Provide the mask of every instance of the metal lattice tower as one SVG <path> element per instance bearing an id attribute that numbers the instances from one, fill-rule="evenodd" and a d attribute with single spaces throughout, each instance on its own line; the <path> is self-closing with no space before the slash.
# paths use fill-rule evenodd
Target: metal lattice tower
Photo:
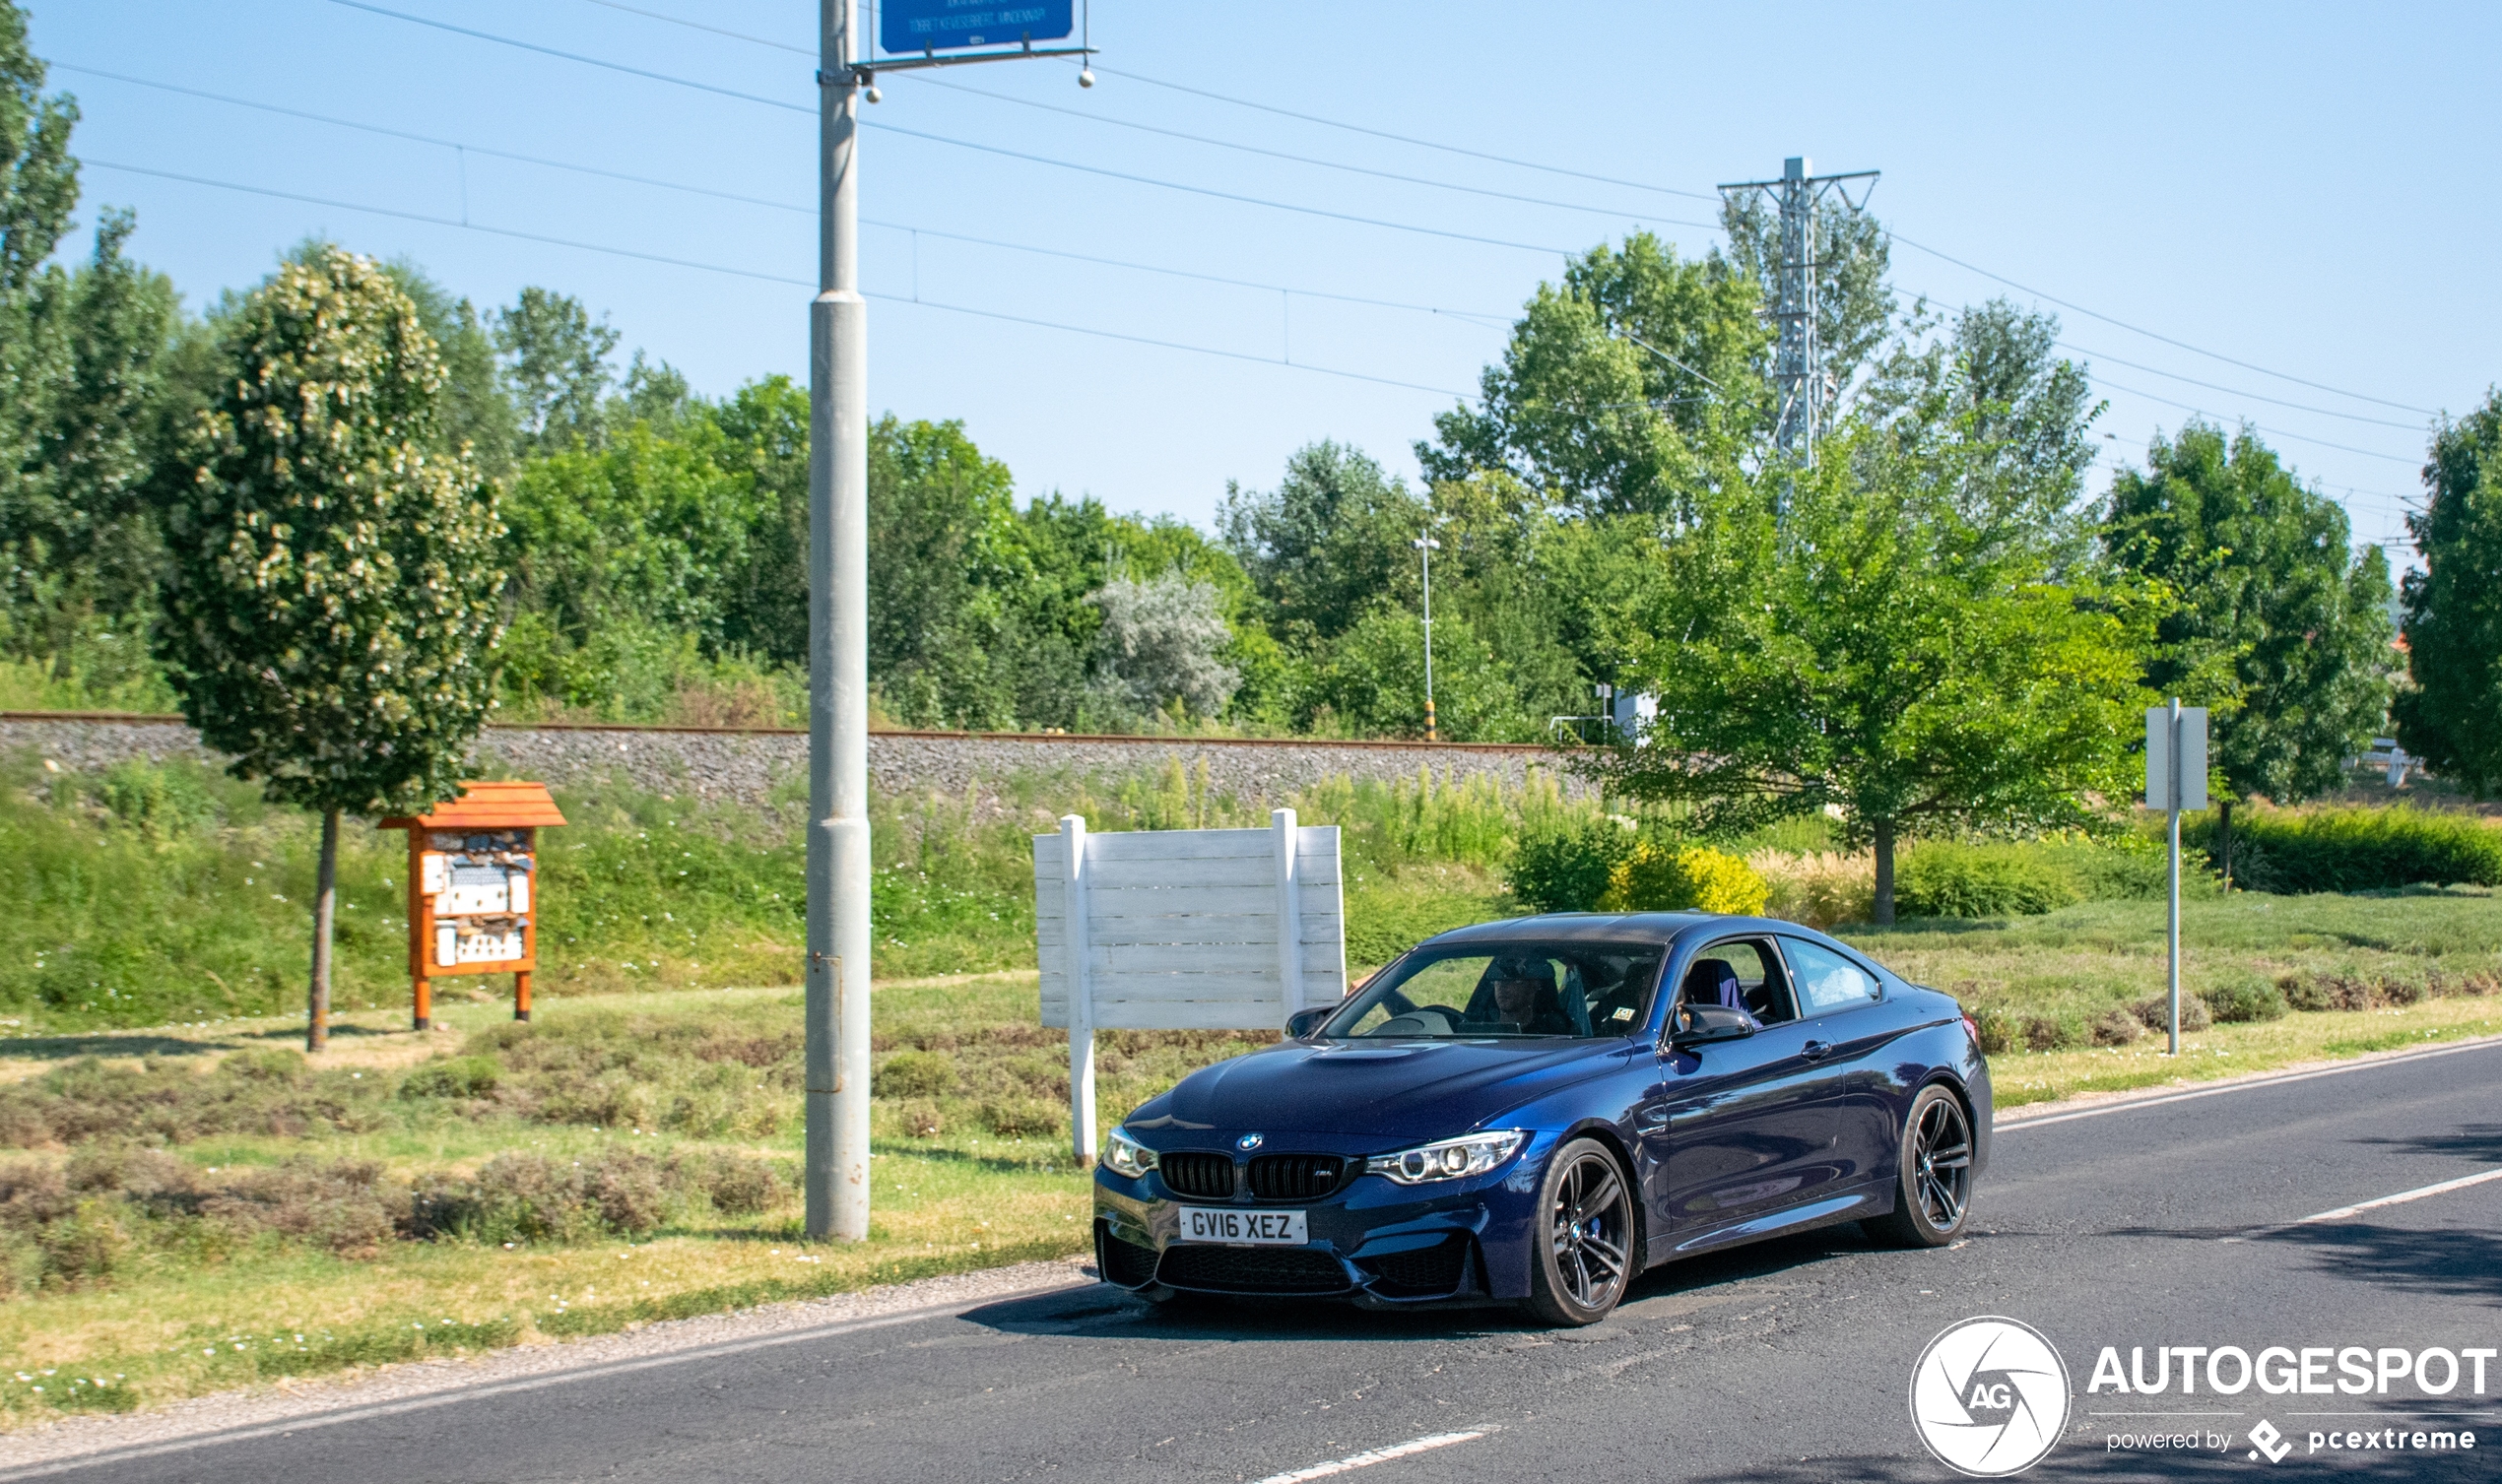
<path id="1" fill-rule="evenodd" d="M 1772 313 L 1778 327 L 1774 379 L 1779 398 L 1775 440 L 1780 452 L 1812 465 L 1826 395 L 1816 336 L 1815 208 L 1825 192 L 1853 179 L 1874 182 L 1879 172 L 1866 171 L 1820 177 L 1812 175 L 1810 159 L 1799 157 L 1787 159 L 1780 179 L 1723 184 L 1722 192 L 1762 191 L 1777 205 L 1780 223 L 1775 306 Z M 1865 206 L 1865 195 L 1853 208 Z"/>

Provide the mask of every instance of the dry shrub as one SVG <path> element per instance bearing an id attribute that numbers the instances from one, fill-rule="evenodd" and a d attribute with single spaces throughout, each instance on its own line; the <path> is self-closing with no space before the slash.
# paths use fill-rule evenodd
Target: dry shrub
<path id="1" fill-rule="evenodd" d="M 944 1124 L 939 1106 L 935 1102 L 924 1099 L 908 1103 L 899 1111 L 904 1128 L 913 1137 L 926 1138 L 935 1137 L 943 1131 Z"/>
<path id="2" fill-rule="evenodd" d="M 383 1182 L 381 1164 L 368 1161 L 322 1162 L 306 1159 L 244 1174 L 199 1201 L 200 1214 L 246 1231 L 270 1231 L 352 1258 L 372 1258 L 408 1219 L 409 1196 L 405 1188 Z"/>
<path id="3" fill-rule="evenodd" d="M 983 1124 L 994 1132 L 1005 1135 L 1038 1135 L 1057 1131 L 1067 1126 L 1067 1115 L 1063 1110 L 1050 1104 L 1030 1099 L 1003 1099 L 984 1103 L 980 1114 Z"/>
<path id="4" fill-rule="evenodd" d="M 1846 923 L 1869 921 L 1874 915 L 1875 876 L 1873 856 L 1820 852 L 1797 854 L 1767 849 L 1750 854 L 1745 860 L 1768 887 L 1768 915 L 1819 929 Z"/>
<path id="5" fill-rule="evenodd" d="M 584 1241 L 608 1235 L 640 1236 L 657 1227 L 667 1212 L 673 1183 L 682 1191 L 690 1178 L 681 1164 L 675 1183 L 658 1160 L 634 1151 L 610 1150 L 580 1161 L 562 1162 L 533 1153 L 506 1152 L 492 1159 L 470 1180 L 435 1178 L 417 1189 L 405 1230 L 415 1238 L 458 1237 L 481 1243 Z"/>
<path id="6" fill-rule="evenodd" d="M 955 1060 L 944 1054 L 925 1051 L 900 1051 L 891 1055 L 873 1072 L 873 1096 L 895 1098 L 923 1098 L 944 1096 L 955 1091 L 957 1080 Z"/>
<path id="7" fill-rule="evenodd" d="M 2212 1026 L 2211 1008 L 2203 997 L 2185 990 L 2180 998 L 2180 1027 L 2183 1032 L 2204 1032 Z M 2147 1029 L 2168 1031 L 2171 1021 L 2169 993 L 2137 1001 L 2132 1007 L 2136 1018 Z"/>
<path id="8" fill-rule="evenodd" d="M 229 1133 L 292 1137 L 320 1132 L 367 1132 L 385 1123 L 389 1079 L 345 1069 L 309 1071 L 300 1053 L 274 1050 L 231 1053 L 206 1075 L 177 1065 L 144 1062 L 134 1068 L 87 1057 L 23 1082 L 0 1087 L 0 1132 L 16 1147 L 73 1146 L 97 1139 L 172 1144 Z"/>
<path id="9" fill-rule="evenodd" d="M 2106 1011 L 2092 1023 L 2091 1038 L 2096 1046 L 2122 1046 L 2134 1043 L 2147 1032 L 2138 1016 L 2124 1008 L 2114 1007 Z"/>
<path id="10" fill-rule="evenodd" d="M 2303 971 L 2284 975 L 2278 982 L 2278 987 L 2293 1009 L 2306 1011 L 2360 1010 L 2373 1008 L 2378 998 L 2376 983 L 2361 976 L 2342 972 Z"/>
<path id="11" fill-rule="evenodd" d="M 61 1173 L 70 1190 L 84 1194 L 122 1194 L 145 1200 L 180 1199 L 197 1195 L 202 1192 L 198 1172 L 188 1163 L 162 1150 L 125 1144 L 98 1144 L 81 1149 L 66 1162 Z"/>
<path id="12" fill-rule="evenodd" d="M 2014 1051 L 2023 1028 L 2016 1017 L 1998 1007 L 1966 1005 L 1978 1029 L 1981 1049 L 1987 1055 L 1996 1055 Z"/>
<path id="13" fill-rule="evenodd" d="M 2024 1021 L 2024 1042 L 2029 1051 L 2044 1052 L 2067 1049 L 2076 1046 L 2082 1039 L 2077 1029 L 2059 1018 L 2047 1016 L 2030 1016 Z"/>
<path id="14" fill-rule="evenodd" d="M 734 1154 L 705 1156 L 702 1165 L 693 1171 L 693 1181 L 721 1213 L 735 1215 L 757 1214 L 771 1208 L 792 1186 L 768 1160 Z"/>

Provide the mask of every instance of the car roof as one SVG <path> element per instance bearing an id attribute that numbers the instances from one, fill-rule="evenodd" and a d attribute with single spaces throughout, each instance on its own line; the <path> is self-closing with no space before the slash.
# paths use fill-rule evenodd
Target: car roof
<path id="1" fill-rule="evenodd" d="M 1641 942 L 1666 946 L 1697 929 L 1724 930 L 1802 931 L 1794 924 L 1694 912 L 1649 912 L 1641 913 L 1556 913 L 1507 919 L 1463 927 L 1433 936 L 1418 946 L 1512 942 L 1528 939 L 1561 942 Z"/>

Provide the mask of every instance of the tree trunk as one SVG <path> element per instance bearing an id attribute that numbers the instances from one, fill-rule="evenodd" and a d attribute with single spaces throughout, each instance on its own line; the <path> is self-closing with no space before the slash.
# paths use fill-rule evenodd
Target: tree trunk
<path id="1" fill-rule="evenodd" d="M 320 1052 L 327 1046 L 330 1004 L 333 926 L 335 910 L 337 850 L 340 814 L 336 808 L 324 810 L 322 835 L 314 902 L 314 928 L 308 1012 L 307 1052 Z"/>
<path id="2" fill-rule="evenodd" d="M 2228 895 L 2232 887 L 2232 800 L 2227 797 L 2218 800 L 2218 825 L 2216 839 L 2216 848 L 2222 875 L 2223 889 Z"/>
<path id="3" fill-rule="evenodd" d="M 1875 872 L 1874 920 L 1877 926 L 1891 926 L 1895 921 L 1895 825 L 1889 818 L 1873 821 Z"/>

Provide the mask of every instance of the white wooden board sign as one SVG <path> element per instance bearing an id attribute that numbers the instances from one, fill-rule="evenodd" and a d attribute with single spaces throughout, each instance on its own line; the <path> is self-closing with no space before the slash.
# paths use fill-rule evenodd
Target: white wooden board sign
<path id="1" fill-rule="evenodd" d="M 1299 826 L 1291 809 L 1279 809 L 1270 828 L 1089 833 L 1079 816 L 1064 818 L 1061 833 L 1033 836 L 1042 1025 L 1071 1031 L 1073 1140 L 1080 1159 L 1091 1157 L 1093 1140 L 1091 1040 L 1095 1028 L 1282 1030 L 1292 1012 L 1339 1001 L 1347 993 L 1340 831 L 1336 826 Z"/>

